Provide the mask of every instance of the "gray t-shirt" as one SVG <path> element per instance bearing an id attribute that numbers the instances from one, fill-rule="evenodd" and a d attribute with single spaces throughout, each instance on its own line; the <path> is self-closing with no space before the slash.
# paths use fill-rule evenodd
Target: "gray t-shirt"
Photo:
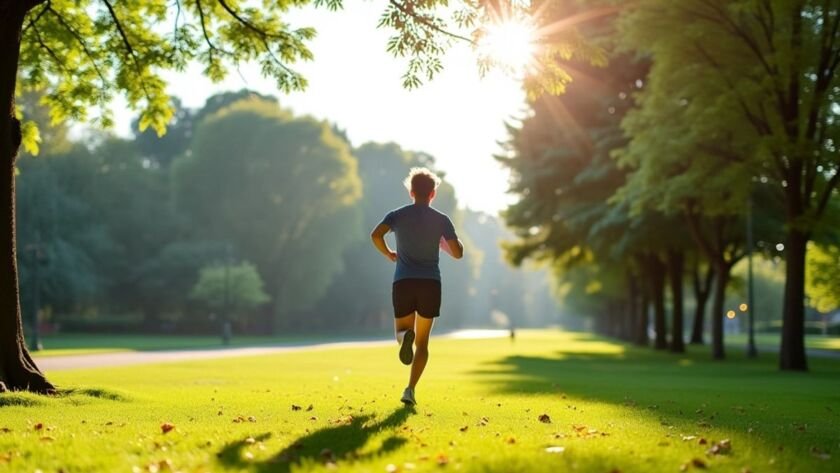
<path id="1" fill-rule="evenodd" d="M 428 205 L 418 204 L 410 204 L 390 212 L 386 215 L 381 223 L 388 225 L 391 230 L 395 232 L 397 244 L 397 257 L 394 281 L 411 278 L 440 280 L 439 259 L 439 245 L 441 237 L 447 240 L 458 239 L 454 227 L 449 217 Z"/>

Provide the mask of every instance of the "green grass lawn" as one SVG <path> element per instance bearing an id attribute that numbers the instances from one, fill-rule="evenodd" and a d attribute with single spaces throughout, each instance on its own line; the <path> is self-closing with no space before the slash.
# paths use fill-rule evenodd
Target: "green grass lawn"
<path id="1" fill-rule="evenodd" d="M 476 340 L 432 340 L 430 365 L 417 393 L 419 404 L 415 410 L 403 409 L 398 402 L 407 374 L 393 348 L 333 349 L 267 356 L 128 367 L 57 372 L 50 377 L 72 393 L 50 398 L 24 394 L 0 394 L 0 470 L 33 472 L 147 471 L 327 471 L 337 465 L 341 471 L 495 471 L 678 472 L 684 464 L 687 471 L 815 472 L 840 470 L 840 361 L 813 358 L 811 373 L 779 373 L 772 354 L 751 361 L 736 353 L 726 362 L 710 362 L 706 349 L 696 349 L 684 356 L 639 349 L 575 333 L 521 331 L 514 343 L 506 339 Z M 164 423 L 171 423 L 175 429 L 163 434 Z M 708 452 L 717 445 L 719 454 Z"/>
<path id="2" fill-rule="evenodd" d="M 806 344 L 806 348 L 813 349 L 835 351 L 840 351 L 840 337 L 836 336 L 808 335 L 805 340 Z M 764 346 L 769 347 L 778 348 L 780 344 L 780 334 L 764 333 L 755 334 L 755 340 L 758 347 Z M 747 334 L 739 334 L 735 335 L 726 335 L 726 343 L 729 345 L 735 345 L 746 346 L 747 338 Z"/>
<path id="3" fill-rule="evenodd" d="M 41 336 L 44 349 L 32 353 L 38 357 L 111 353 L 117 352 L 207 348 L 223 348 L 220 336 L 189 335 L 153 335 L 111 334 L 79 334 L 71 333 Z M 245 346 L 327 342 L 347 339 L 347 336 L 327 336 L 301 335 L 279 336 L 242 336 L 233 336 L 230 346 Z"/>

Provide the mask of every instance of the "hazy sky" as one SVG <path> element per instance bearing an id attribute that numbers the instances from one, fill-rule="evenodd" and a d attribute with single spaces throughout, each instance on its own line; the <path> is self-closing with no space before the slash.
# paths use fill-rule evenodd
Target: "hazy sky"
<path id="1" fill-rule="evenodd" d="M 278 96 L 282 105 L 300 114 L 308 114 L 335 122 L 347 131 L 354 145 L 369 141 L 393 141 L 408 149 L 428 152 L 436 157 L 438 165 L 446 174 L 446 179 L 453 184 L 462 205 L 494 213 L 511 201 L 506 195 L 507 175 L 491 156 L 499 151 L 498 141 L 506 138 L 504 123 L 524 114 L 524 94 L 515 79 L 498 72 L 479 78 L 472 49 L 466 44 L 456 45 L 445 58 L 445 70 L 433 81 L 416 90 L 406 91 L 400 86 L 405 63 L 390 56 L 384 49 L 390 31 L 376 29 L 376 23 L 385 6 L 384 1 L 364 2 L 350 0 L 343 11 L 338 12 L 309 8 L 292 13 L 287 20 L 294 26 L 314 26 L 319 34 L 310 45 L 316 60 L 294 66 L 310 81 L 307 91 L 284 95 L 276 90 L 272 80 L 262 78 L 257 67 L 241 68 L 242 78 L 234 71 L 223 84 L 213 84 L 201 75 L 201 67 L 195 67 L 182 74 L 168 76 L 170 93 L 181 98 L 187 107 L 200 107 L 209 96 L 218 91 L 249 88 Z M 128 129 L 129 114 L 118 114 L 118 128 L 124 132 Z"/>

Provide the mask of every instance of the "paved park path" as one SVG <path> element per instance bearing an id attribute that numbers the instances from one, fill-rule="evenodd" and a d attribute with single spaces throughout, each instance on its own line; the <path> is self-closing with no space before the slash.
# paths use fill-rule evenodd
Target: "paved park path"
<path id="1" fill-rule="evenodd" d="M 195 360 L 261 355 L 315 350 L 383 346 L 389 346 L 397 344 L 392 338 L 336 342 L 286 344 L 270 346 L 259 346 L 224 348 L 116 352 L 110 353 L 40 357 L 35 356 L 35 360 L 39 368 L 46 372 L 91 368 L 123 366 L 143 364 L 177 362 Z M 461 330 L 437 336 L 434 338 L 455 338 L 459 339 L 482 338 L 492 338 L 508 336 L 508 330 Z"/>

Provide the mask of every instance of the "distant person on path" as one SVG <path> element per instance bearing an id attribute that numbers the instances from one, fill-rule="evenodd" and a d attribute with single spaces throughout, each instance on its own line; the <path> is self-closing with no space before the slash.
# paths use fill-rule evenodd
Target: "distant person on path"
<path id="1" fill-rule="evenodd" d="M 416 405 L 415 388 L 428 361 L 428 343 L 434 320 L 440 315 L 441 295 L 441 279 L 439 267 L 439 247 L 457 260 L 463 257 L 463 247 L 448 216 L 431 207 L 440 179 L 426 168 L 412 168 L 404 183 L 414 203 L 389 212 L 371 233 L 373 245 L 387 258 L 396 264 L 392 293 L 395 321 L 395 331 L 397 340 L 400 345 L 399 357 L 402 363 L 411 366 L 409 382 L 400 400 L 408 406 Z M 389 248 L 384 237 L 389 231 L 395 231 L 397 246 L 396 253 Z"/>

